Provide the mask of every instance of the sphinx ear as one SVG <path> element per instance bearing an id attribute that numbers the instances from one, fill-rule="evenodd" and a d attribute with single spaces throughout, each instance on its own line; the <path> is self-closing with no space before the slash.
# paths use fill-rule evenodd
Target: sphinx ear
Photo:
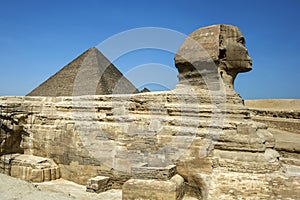
<path id="1" fill-rule="evenodd" d="M 219 59 L 221 59 L 221 60 L 226 58 L 226 46 L 225 42 L 226 42 L 224 38 L 223 37 L 222 35 L 219 41 Z"/>
<path id="2" fill-rule="evenodd" d="M 221 59 L 221 60 L 226 58 L 226 50 L 225 46 L 221 45 L 223 46 L 220 46 L 219 51 L 219 59 Z"/>

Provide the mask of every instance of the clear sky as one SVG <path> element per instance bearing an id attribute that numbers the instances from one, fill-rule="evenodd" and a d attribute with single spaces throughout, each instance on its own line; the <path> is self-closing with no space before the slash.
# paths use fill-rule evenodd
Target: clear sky
<path id="1" fill-rule="evenodd" d="M 97 45 L 108 38 L 123 31 L 135 28 L 148 27 L 161 27 L 175 30 L 187 35 L 199 28 L 208 25 L 224 23 L 238 26 L 246 38 L 248 51 L 253 60 L 253 70 L 248 73 L 240 74 L 236 81 L 236 90 L 244 99 L 291 98 L 300 98 L 300 0 L 229 0 L 225 1 L 221 0 L 147 0 L 60 0 L 0 0 L 0 95 L 25 95 L 87 49 Z M 113 62 L 125 74 L 134 67 L 148 63 L 160 63 L 174 68 L 173 54 L 161 51 L 148 50 L 130 53 Z"/>

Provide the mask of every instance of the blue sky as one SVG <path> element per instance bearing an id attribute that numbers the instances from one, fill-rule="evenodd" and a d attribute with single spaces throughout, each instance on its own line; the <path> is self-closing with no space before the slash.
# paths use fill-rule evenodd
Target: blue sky
<path id="1" fill-rule="evenodd" d="M 208 25 L 224 23 L 238 26 L 246 38 L 248 51 L 253 60 L 253 70 L 248 73 L 240 74 L 235 83 L 236 90 L 244 99 L 291 98 L 300 98 L 300 66 L 299 62 L 300 48 L 300 1 L 294 0 L 252 0 L 247 1 L 229 0 L 225 1 L 219 0 L 209 1 L 205 0 L 148 0 L 63 0 L 0 0 L 0 68 L 1 72 L 0 83 L 0 95 L 25 95 L 87 49 L 97 45 L 108 38 L 123 31 L 135 28 L 148 27 L 161 27 L 175 30 L 187 35 L 199 28 Z M 134 67 L 148 63 L 160 63 L 174 69 L 173 54 L 168 52 L 153 50 L 137 52 L 132 52 L 113 62 L 125 74 Z"/>

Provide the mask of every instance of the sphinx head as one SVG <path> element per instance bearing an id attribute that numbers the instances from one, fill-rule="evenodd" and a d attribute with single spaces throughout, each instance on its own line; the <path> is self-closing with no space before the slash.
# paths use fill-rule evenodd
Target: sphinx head
<path id="1" fill-rule="evenodd" d="M 212 70 L 216 70 L 220 75 L 228 88 L 233 88 L 234 81 L 238 73 L 247 72 L 252 69 L 252 61 L 245 46 L 246 42 L 241 32 L 236 26 L 220 24 L 201 28 L 193 32 L 184 42 L 178 51 L 175 57 L 175 63 L 180 73 L 184 72 L 189 65 L 208 68 L 209 66 Z M 206 64 L 210 62 L 214 64 Z"/>
<path id="2" fill-rule="evenodd" d="M 219 66 L 224 70 L 227 71 L 231 71 L 239 73 L 242 72 L 247 72 L 251 70 L 252 68 L 252 61 L 245 46 L 246 43 L 244 38 L 240 31 L 237 27 L 233 26 L 225 25 L 220 25 L 221 29 L 220 33 L 219 50 L 219 62 L 224 65 Z"/>

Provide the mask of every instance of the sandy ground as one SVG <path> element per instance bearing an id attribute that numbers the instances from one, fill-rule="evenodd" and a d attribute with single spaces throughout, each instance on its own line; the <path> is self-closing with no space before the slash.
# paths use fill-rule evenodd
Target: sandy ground
<path id="1" fill-rule="evenodd" d="M 269 110 L 288 111 L 299 111 L 300 109 L 300 99 L 271 99 L 267 100 L 245 100 L 245 106 L 249 108 L 253 108 L 265 110 L 265 109 Z"/>
<path id="2" fill-rule="evenodd" d="M 56 200 L 68 200 L 72 199 L 89 200 L 121 200 L 122 198 L 121 190 L 112 190 L 99 194 L 85 192 L 85 186 L 79 185 L 72 182 L 60 179 L 53 181 L 41 183 L 29 183 L 25 181 L 15 178 L 1 174 L 0 175 L 0 199 L 3 200 Z"/>
<path id="3" fill-rule="evenodd" d="M 54 200 L 68 200 L 72 199 L 85 200 L 122 200 L 122 190 L 110 190 L 106 192 L 98 194 L 94 193 L 89 193 L 85 191 L 86 187 L 63 179 L 58 179 L 58 180 L 40 183 L 29 183 L 25 181 L 15 178 L 1 174 L 0 175 L 0 200 Z M 186 195 L 182 200 L 197 200 L 196 198 L 190 197 Z"/>

